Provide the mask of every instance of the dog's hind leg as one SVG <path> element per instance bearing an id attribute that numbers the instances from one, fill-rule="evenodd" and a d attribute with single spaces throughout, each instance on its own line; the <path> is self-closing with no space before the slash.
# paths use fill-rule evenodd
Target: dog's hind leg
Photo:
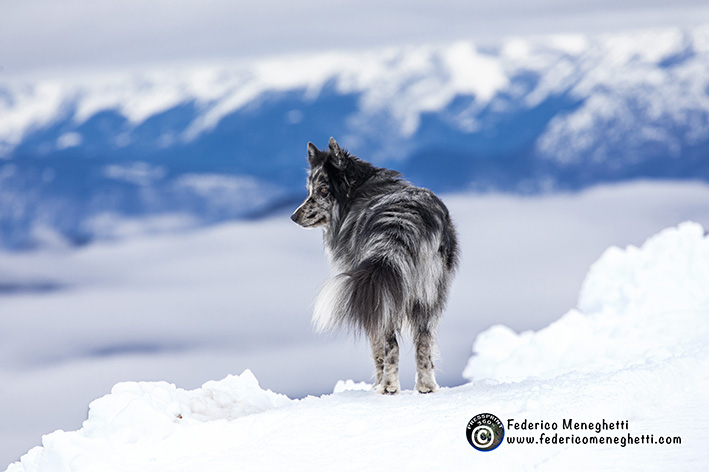
<path id="1" fill-rule="evenodd" d="M 421 393 L 430 393 L 436 391 L 438 388 L 434 373 L 433 357 L 434 343 L 434 338 L 428 326 L 420 325 L 415 328 L 414 341 L 416 354 L 416 368 L 417 368 L 415 389 Z"/>
<path id="2" fill-rule="evenodd" d="M 383 394 L 396 394 L 400 391 L 399 372 L 399 348 L 395 330 L 390 330 L 385 335 L 371 334 L 370 338 L 376 370 L 377 382 L 373 389 Z"/>
<path id="3" fill-rule="evenodd" d="M 375 384 L 373 388 L 375 390 L 381 391 L 381 387 L 384 373 L 384 363 L 385 353 L 384 338 L 380 335 L 375 333 L 369 335 L 371 349 L 375 367 Z"/>
<path id="4" fill-rule="evenodd" d="M 400 390 L 399 375 L 399 348 L 395 331 L 391 330 L 385 337 L 384 343 L 385 349 L 382 386 L 382 393 L 389 394 L 397 394 Z"/>

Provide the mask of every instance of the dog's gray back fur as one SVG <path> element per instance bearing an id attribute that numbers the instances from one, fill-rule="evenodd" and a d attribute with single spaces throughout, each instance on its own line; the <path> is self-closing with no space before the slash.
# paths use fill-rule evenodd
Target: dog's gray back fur
<path id="1" fill-rule="evenodd" d="M 316 300 L 313 320 L 319 330 L 345 325 L 366 333 L 370 338 L 377 368 L 377 382 L 384 381 L 377 357 L 386 357 L 403 326 L 410 326 L 415 339 L 428 336 L 428 349 L 423 349 L 421 363 L 432 365 L 433 334 L 445 304 L 452 276 L 457 264 L 458 250 L 456 234 L 447 208 L 430 190 L 417 187 L 403 179 L 398 172 L 376 167 L 348 154 L 331 138 L 329 149 L 322 152 L 309 142 L 308 148 L 310 171 L 308 179 L 309 196 L 293 215 L 292 220 L 306 227 L 323 227 L 325 245 L 334 275 L 323 287 Z M 436 387 L 431 373 L 428 385 L 418 391 L 433 391 Z M 398 377 L 395 385 L 388 390 L 382 385 L 383 393 L 397 393 Z M 419 369 L 418 378 L 427 374 Z M 417 366 L 419 354 L 417 345 Z M 398 367 L 398 346 L 396 355 Z"/>

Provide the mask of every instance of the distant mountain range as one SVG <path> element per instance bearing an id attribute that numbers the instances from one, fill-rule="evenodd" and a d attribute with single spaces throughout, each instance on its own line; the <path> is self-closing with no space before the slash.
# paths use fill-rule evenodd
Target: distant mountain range
<path id="1" fill-rule="evenodd" d="M 285 205 L 294 205 L 304 194 L 306 144 L 309 140 L 322 147 L 331 135 L 361 158 L 400 170 L 415 183 L 441 191 L 499 191 L 529 193 L 579 189 L 597 183 L 639 178 L 709 179 L 709 25 L 689 30 L 665 29 L 611 35 L 514 38 L 483 46 L 466 42 L 350 53 L 335 53 L 261 60 L 248 63 L 173 67 L 159 70 L 66 74 L 49 78 L 0 78 L 0 247 L 29 248 L 58 236 L 78 244 L 99 237 L 117 237 L 139 231 L 199 225 L 235 218 L 259 217 Z"/>

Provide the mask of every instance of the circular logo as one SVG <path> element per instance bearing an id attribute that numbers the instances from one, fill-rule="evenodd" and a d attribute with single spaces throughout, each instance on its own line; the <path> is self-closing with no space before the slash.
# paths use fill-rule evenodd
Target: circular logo
<path id="1" fill-rule="evenodd" d="M 502 421 L 493 414 L 485 413 L 474 415 L 467 425 L 466 432 L 466 436 L 468 441 L 472 447 L 479 451 L 490 451 L 495 449 L 501 444 L 504 437 L 504 427 Z"/>

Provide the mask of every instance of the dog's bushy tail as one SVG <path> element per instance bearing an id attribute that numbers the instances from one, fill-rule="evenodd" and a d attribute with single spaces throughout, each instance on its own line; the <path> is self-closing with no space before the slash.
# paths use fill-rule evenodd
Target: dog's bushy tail
<path id="1" fill-rule="evenodd" d="M 387 327 L 399 325 L 396 317 L 401 316 L 405 294 L 402 275 L 396 266 L 385 258 L 377 257 L 364 260 L 354 270 L 337 275 L 326 282 L 316 299 L 313 320 L 317 330 L 322 331 L 345 325 L 365 333 L 380 332 Z"/>

